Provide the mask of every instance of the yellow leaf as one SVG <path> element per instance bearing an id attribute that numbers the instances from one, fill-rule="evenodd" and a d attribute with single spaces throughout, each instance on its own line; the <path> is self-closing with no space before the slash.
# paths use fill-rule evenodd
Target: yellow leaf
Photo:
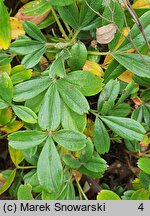
<path id="1" fill-rule="evenodd" d="M 40 61 L 42 71 L 46 70 L 47 66 L 48 68 L 49 63 L 47 59 L 48 58 L 46 58 L 43 56 Z"/>
<path id="2" fill-rule="evenodd" d="M 15 122 L 11 122 L 6 125 L 0 129 L 0 131 L 4 132 L 5 133 L 9 133 L 7 134 L 12 133 L 16 131 L 17 131 L 23 127 L 23 123 L 20 121 L 13 121 Z"/>
<path id="3" fill-rule="evenodd" d="M 122 30 L 122 34 L 119 40 L 117 46 L 116 44 L 115 50 L 119 49 L 118 48 L 122 43 L 126 37 L 129 33 L 130 32 L 130 28 L 128 27 L 124 27 Z"/>
<path id="4" fill-rule="evenodd" d="M 86 136 L 91 138 L 92 140 L 93 138 L 94 124 L 94 123 L 91 119 L 87 119 L 87 124 L 85 129 L 84 132 Z"/>
<path id="5" fill-rule="evenodd" d="M 19 0 L 23 3 L 26 3 L 30 0 Z"/>
<path id="6" fill-rule="evenodd" d="M 121 74 L 118 78 L 119 79 L 122 81 L 127 82 L 125 83 L 130 83 L 134 74 L 131 72 L 127 70 L 125 72 Z"/>
<path id="7" fill-rule="evenodd" d="M 142 186 L 139 178 L 135 178 L 132 182 L 132 187 L 133 185 L 134 190 L 138 190 L 142 188 Z"/>
<path id="8" fill-rule="evenodd" d="M 150 143 L 150 139 L 146 134 L 143 139 L 140 143 L 141 146 L 144 147 L 148 146 Z"/>
<path id="9" fill-rule="evenodd" d="M 1 182 L 5 183 L 6 181 L 6 179 L 4 178 L 2 173 L 0 173 L 0 182 Z"/>
<path id="10" fill-rule="evenodd" d="M 84 66 L 83 67 L 83 71 L 91 71 L 94 75 L 99 76 L 101 76 L 101 78 L 104 74 L 103 70 L 100 65 L 93 61 L 87 60 Z"/>
<path id="11" fill-rule="evenodd" d="M 18 36 L 26 34 L 25 33 L 25 32 L 22 25 L 23 21 L 20 20 L 16 18 L 12 17 L 10 17 L 11 29 L 11 39 L 13 40 L 18 38 Z"/>
<path id="12" fill-rule="evenodd" d="M 150 8 L 150 1 L 148 0 L 138 0 L 134 3 L 133 3 L 132 7 L 135 9 L 136 8 Z"/>
<path id="13" fill-rule="evenodd" d="M 107 55 L 106 55 L 103 65 L 108 65 L 112 60 L 113 59 L 111 55 L 109 54 Z"/>
<path id="14" fill-rule="evenodd" d="M 16 175 L 16 170 L 17 169 L 13 170 L 9 176 L 6 181 L 0 189 L 0 197 L 1 195 L 2 194 L 7 190 L 8 190 L 8 189 L 11 185 L 13 182 Z"/>
<path id="15" fill-rule="evenodd" d="M 67 151 L 64 147 L 60 146 L 61 150 L 61 152 L 63 155 L 67 153 Z"/>
<path id="16" fill-rule="evenodd" d="M 124 27 L 122 30 L 122 34 L 119 40 L 117 45 L 116 46 L 114 50 L 117 50 L 120 45 L 121 45 L 125 38 L 129 33 L 130 32 L 130 28 L 128 27 Z M 113 59 L 111 55 L 106 55 L 105 59 L 103 64 L 106 65 L 108 65 L 111 61 Z"/>
<path id="17" fill-rule="evenodd" d="M 11 64 L 9 63 L 6 65 L 0 66 L 0 72 L 5 72 L 9 74 L 10 74 L 11 70 Z"/>
<path id="18" fill-rule="evenodd" d="M 5 109 L 1 109 L 0 112 L 0 127 L 8 123 L 8 121 L 9 123 L 12 118 L 12 112 L 11 108 L 7 108 L 9 109 L 6 108 Z M 1 131 L 1 127 L 0 129 Z"/>
<path id="19" fill-rule="evenodd" d="M 16 166 L 18 166 L 18 164 L 19 164 L 23 161 L 24 157 L 21 151 L 13 148 L 9 145 L 8 146 L 9 152 L 11 159 Z"/>

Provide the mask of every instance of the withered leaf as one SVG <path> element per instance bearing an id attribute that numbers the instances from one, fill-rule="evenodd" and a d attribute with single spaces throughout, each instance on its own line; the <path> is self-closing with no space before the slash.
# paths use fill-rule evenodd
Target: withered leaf
<path id="1" fill-rule="evenodd" d="M 114 38 L 116 31 L 117 30 L 115 24 L 109 24 L 107 25 L 106 25 L 96 29 L 96 39 L 99 44 L 107 44 L 111 42 Z"/>

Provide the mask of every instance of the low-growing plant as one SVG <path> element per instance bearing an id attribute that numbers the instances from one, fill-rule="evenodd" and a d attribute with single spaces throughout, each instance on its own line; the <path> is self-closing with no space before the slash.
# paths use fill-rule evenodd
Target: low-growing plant
<path id="1" fill-rule="evenodd" d="M 150 170 L 149 147 L 150 113 L 150 88 L 150 44 L 150 27 L 149 23 L 150 17 L 149 2 L 144 9 L 140 9 L 140 0 L 134 1 L 132 6 L 129 1 L 75 0 L 40 0 L 30 1 L 20 8 L 14 18 L 10 16 L 4 2 L 0 0 L 0 108 L 0 137 L 3 143 L 8 141 L 8 150 L 12 165 L 1 171 L 0 180 L 4 183 L 0 189 L 0 195 L 7 191 L 12 198 L 25 200 L 38 199 L 48 200 L 83 199 L 88 199 L 86 193 L 90 184 L 81 181 L 81 178 L 97 179 L 99 187 L 96 195 L 98 200 L 119 200 L 150 199 Z M 109 184 L 103 184 L 103 177 L 108 171 L 109 165 L 106 157 L 115 143 L 115 147 L 123 145 L 129 169 L 134 173 L 134 179 L 130 179 L 131 188 L 127 188 L 122 185 L 118 185 L 119 188 L 111 188 Z M 131 157 L 137 158 L 137 167 L 129 162 Z"/>

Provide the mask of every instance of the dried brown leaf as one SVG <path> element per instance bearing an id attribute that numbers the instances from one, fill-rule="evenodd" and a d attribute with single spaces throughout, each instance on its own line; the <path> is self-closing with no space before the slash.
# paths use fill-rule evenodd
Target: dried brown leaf
<path id="1" fill-rule="evenodd" d="M 104 26 L 103 26 L 99 28 L 97 28 L 96 33 L 96 39 L 99 44 L 107 44 L 111 42 L 114 38 L 116 31 L 117 30 L 115 24 L 109 24 Z"/>

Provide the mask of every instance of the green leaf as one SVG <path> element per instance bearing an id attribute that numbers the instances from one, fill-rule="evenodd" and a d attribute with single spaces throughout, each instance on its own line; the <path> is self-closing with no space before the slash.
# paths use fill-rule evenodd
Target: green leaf
<path id="1" fill-rule="evenodd" d="M 140 106 L 132 112 L 131 118 L 135 120 L 140 123 L 142 123 L 143 119 L 143 108 L 144 107 Z"/>
<path id="2" fill-rule="evenodd" d="M 12 59 L 12 56 L 5 53 L 6 52 L 0 51 L 0 66 L 4 66 L 10 63 Z"/>
<path id="3" fill-rule="evenodd" d="M 79 132 L 65 129 L 63 129 L 53 134 L 52 135 L 52 136 L 55 141 L 56 142 L 61 145 L 68 150 L 73 151 L 78 151 L 84 148 L 86 145 L 85 146 L 86 140 L 86 136 L 83 134 Z"/>
<path id="4" fill-rule="evenodd" d="M 44 29 L 50 26 L 55 23 L 55 19 L 52 13 L 49 13 L 47 17 L 39 24 L 38 23 L 38 27 L 41 29 Z"/>
<path id="5" fill-rule="evenodd" d="M 50 81 L 49 77 L 43 77 L 36 79 L 27 81 L 19 84 L 14 87 L 14 101 L 21 102 L 19 101 L 24 101 L 28 99 L 30 99 L 36 96 L 48 88 L 51 84 L 51 79 Z"/>
<path id="6" fill-rule="evenodd" d="M 121 103 L 131 94 L 132 94 L 132 92 L 136 85 L 134 81 L 132 80 L 126 87 L 123 91 L 121 96 L 117 102 L 117 105 Z"/>
<path id="7" fill-rule="evenodd" d="M 113 20 L 117 28 L 117 31 L 114 38 L 109 44 L 109 46 L 108 44 L 110 50 L 114 50 L 114 49 L 118 43 L 120 36 L 122 36 L 121 34 L 124 23 L 124 11 L 122 7 L 121 6 L 120 2 L 115 2 L 112 0 L 111 0 L 108 7 L 108 5 L 106 5 L 104 10 L 103 17 L 104 17 L 108 20 L 102 19 L 103 25 L 106 25 L 111 23 L 112 17 L 112 10 L 113 12 Z M 111 21 L 108 21 L 109 20 Z"/>
<path id="8" fill-rule="evenodd" d="M 68 180 L 63 188 L 61 192 L 57 198 L 57 200 L 75 200 L 75 191 L 74 186 L 71 180 Z"/>
<path id="9" fill-rule="evenodd" d="M 96 172 L 91 171 L 87 169 L 83 166 L 81 166 L 78 170 L 78 171 L 86 176 L 90 176 L 90 177 L 95 179 L 96 177 L 97 179 L 102 178 L 102 173 Z"/>
<path id="10" fill-rule="evenodd" d="M 110 116 L 104 116 L 106 117 L 101 117 L 102 121 L 114 132 L 121 137 L 133 141 L 131 140 L 136 140 L 141 141 L 143 139 L 144 135 L 145 131 L 146 132 L 142 125 L 136 121 L 132 119 L 118 117 Z"/>
<path id="11" fill-rule="evenodd" d="M 142 92 L 140 95 L 141 100 L 145 102 L 145 103 L 148 102 L 146 103 L 150 102 L 150 89 L 147 89 L 143 91 Z"/>
<path id="12" fill-rule="evenodd" d="M 77 113 L 73 111 L 63 103 L 61 103 L 62 111 L 61 119 L 61 123 L 64 129 L 69 129 L 78 131 L 83 132 L 86 126 L 86 114 L 80 115 Z"/>
<path id="13" fill-rule="evenodd" d="M 145 105 L 144 107 L 143 105 L 144 111 L 144 120 L 147 126 L 150 127 L 150 107 L 149 107 Z"/>
<path id="14" fill-rule="evenodd" d="M 130 198 L 130 200 L 149 200 L 149 191 L 146 190 L 142 188 L 143 189 L 140 189 L 134 192 Z"/>
<path id="15" fill-rule="evenodd" d="M 120 75 L 126 70 L 123 66 L 119 64 L 119 61 L 118 63 L 115 59 L 113 60 L 109 63 L 107 68 L 104 74 L 104 82 L 107 83 L 112 79 L 115 79 Z"/>
<path id="16" fill-rule="evenodd" d="M 10 21 L 9 14 L 6 7 L 3 2 L 3 0 L 0 0 L 0 18 L 1 22 L 0 29 L 0 49 L 6 49 L 4 50 L 8 49 L 9 46 L 11 41 L 11 36 Z"/>
<path id="17" fill-rule="evenodd" d="M 103 79 L 99 77 L 94 75 L 94 74 L 89 71 L 84 72 L 82 71 L 75 71 L 68 74 L 67 73 L 66 80 L 69 82 L 76 85 L 76 86 L 81 93 L 85 96 L 92 96 L 97 94 L 101 91 L 103 83 L 102 85 L 102 83 Z"/>
<path id="18" fill-rule="evenodd" d="M 60 15 L 63 20 L 64 21 L 72 27 L 72 28 L 77 29 L 78 29 L 79 25 L 79 20 L 78 22 L 79 16 L 79 12 L 77 7 L 75 3 L 72 4 L 67 6 L 61 7 L 57 7 L 58 11 Z"/>
<path id="19" fill-rule="evenodd" d="M 29 17 L 31 16 L 37 18 L 39 18 L 39 16 L 44 16 L 45 18 L 45 12 L 47 16 L 47 12 L 49 12 L 51 8 L 51 7 L 48 2 L 44 0 L 40 0 L 38 3 L 38 5 L 36 1 L 37 0 L 29 2 L 26 4 L 24 4 L 23 8 L 22 13 L 26 15 L 25 16 Z"/>
<path id="20" fill-rule="evenodd" d="M 4 109 L 8 107 L 10 105 L 8 104 L 3 100 L 0 98 L 0 109 Z"/>
<path id="21" fill-rule="evenodd" d="M 113 105 L 113 101 L 114 103 L 117 98 L 120 90 L 120 83 L 116 80 L 110 80 L 104 87 L 100 94 L 98 101 L 98 106 L 97 104 L 98 110 L 100 113 L 102 109 L 102 108 L 108 104 L 108 112 L 110 107 L 111 110 L 110 103 Z M 106 102 L 106 105 L 105 104 Z"/>
<path id="22" fill-rule="evenodd" d="M 36 25 L 33 23 L 29 21 L 25 21 L 23 24 L 23 27 L 25 31 L 29 36 L 38 41 L 42 42 L 46 42 L 46 38 L 45 37 L 37 26 L 38 25 Z"/>
<path id="23" fill-rule="evenodd" d="M 64 60 L 62 56 L 59 56 L 58 58 L 54 60 L 52 64 L 50 65 L 49 74 L 50 78 L 53 78 L 57 76 L 62 78 L 64 77 L 66 73 L 65 69 Z"/>
<path id="24" fill-rule="evenodd" d="M 145 55 L 141 55 L 133 53 L 132 54 L 130 53 L 124 53 L 120 54 L 113 54 L 113 57 L 124 67 L 128 70 L 141 77 L 145 77 L 150 78 L 149 67 L 150 69 L 150 57 Z"/>
<path id="25" fill-rule="evenodd" d="M 37 50 L 41 49 L 44 45 L 44 44 L 38 41 L 34 41 L 30 39 L 26 38 L 28 39 L 21 39 L 23 38 L 15 40 L 12 44 L 11 42 L 10 51 L 13 53 L 20 55 L 30 55 L 32 52 L 32 54 L 36 51 L 37 53 Z"/>
<path id="26" fill-rule="evenodd" d="M 97 198 L 97 200 L 121 200 L 119 196 L 117 194 L 112 191 L 108 190 L 102 190 L 98 193 Z"/>
<path id="27" fill-rule="evenodd" d="M 129 191 L 125 191 L 122 197 L 122 200 L 130 200 L 130 198 L 135 191 L 133 190 L 127 190 Z"/>
<path id="28" fill-rule="evenodd" d="M 110 110 L 108 114 L 111 116 L 125 117 L 128 116 L 131 110 L 131 108 L 129 104 L 125 103 L 121 103 L 117 105 L 116 105 Z"/>
<path id="29" fill-rule="evenodd" d="M 37 150 L 37 146 L 33 147 L 27 149 L 23 149 L 22 151 L 24 158 L 28 163 L 32 165 L 37 166 L 37 164 L 39 156 L 39 152 Z"/>
<path id="30" fill-rule="evenodd" d="M 13 148 L 9 145 L 8 147 L 9 151 L 9 152 L 11 159 L 15 165 L 16 166 L 17 166 L 22 162 L 24 158 L 22 152 L 23 151 L 17 150 Z"/>
<path id="31" fill-rule="evenodd" d="M 33 175 L 34 176 L 36 174 L 36 170 L 34 169 L 31 170 L 24 175 L 23 178 L 24 183 L 29 183 L 29 182 Z"/>
<path id="32" fill-rule="evenodd" d="M 87 37 L 88 40 L 91 36 L 86 32 L 94 30 L 102 25 L 102 19 L 100 19 L 100 17 L 95 18 L 97 17 L 95 17 L 89 24 L 81 29 L 82 31 L 79 35 L 79 39 L 81 35 L 81 39 L 82 37 L 82 33 L 84 36 L 83 35 L 84 39 L 83 37 L 84 41 Z M 98 59 L 100 59 L 100 56 L 96 55 L 96 52 L 95 55 L 89 54 L 88 56 L 88 60 L 94 60 L 95 62 L 95 59 L 98 64 Z M 94 47 L 93 50 L 88 50 L 91 51 L 97 52 Z"/>
<path id="33" fill-rule="evenodd" d="M 146 172 L 140 171 L 139 177 L 140 181 L 140 182 L 144 188 L 148 190 L 149 189 L 150 181 L 150 175 L 145 173 Z"/>
<path id="34" fill-rule="evenodd" d="M 138 141 L 134 140 L 135 141 L 126 140 L 125 138 L 124 142 L 126 147 L 128 151 L 133 152 L 138 152 L 140 150 L 140 146 Z"/>
<path id="35" fill-rule="evenodd" d="M 60 0 L 48 0 L 48 1 L 51 5 L 58 6 L 64 6 L 69 5 L 73 3 L 73 0 L 62 0 L 64 1 Z"/>
<path id="36" fill-rule="evenodd" d="M 45 91 L 43 92 L 42 92 L 36 96 L 30 99 L 29 99 L 25 102 L 25 106 L 31 109 L 36 113 L 38 113 L 41 107 L 42 102 L 45 95 Z"/>
<path id="37" fill-rule="evenodd" d="M 70 69 L 73 71 L 82 69 L 82 68 L 85 64 L 87 57 L 87 50 L 85 45 L 83 44 L 85 43 L 79 42 L 76 43 L 72 46 L 71 51 L 70 49 L 71 55 L 73 57 L 69 58 Z"/>
<path id="38" fill-rule="evenodd" d="M 20 200 L 34 200 L 34 199 L 31 192 L 32 190 L 32 186 L 30 184 L 26 184 L 24 185 L 20 185 L 18 190 L 17 193 L 17 199 Z"/>
<path id="39" fill-rule="evenodd" d="M 21 62 L 21 64 L 23 64 L 25 68 L 31 68 L 33 67 L 40 62 L 41 59 L 46 50 L 46 46 L 44 45 L 42 45 L 44 46 L 39 49 L 33 52 L 32 53 L 25 56 L 24 57 Z"/>
<path id="40" fill-rule="evenodd" d="M 108 99 L 108 101 L 105 101 L 103 105 L 101 111 L 100 109 L 100 114 L 104 116 L 105 115 L 109 113 L 111 109 L 112 110 L 114 106 L 114 100 L 112 99 Z"/>
<path id="41" fill-rule="evenodd" d="M 78 169 L 81 165 L 80 161 L 77 159 L 73 158 L 73 156 L 69 154 L 65 154 L 63 157 L 63 160 L 65 164 L 69 167 L 73 169 Z"/>
<path id="42" fill-rule="evenodd" d="M 16 84 L 27 80 L 31 78 L 32 76 L 32 70 L 30 69 L 25 69 L 22 65 L 18 65 L 12 68 L 10 76 L 13 84 Z"/>
<path id="43" fill-rule="evenodd" d="M 141 86 L 150 87 L 150 78 L 140 77 L 135 75 L 134 77 L 133 75 L 133 80 L 137 83 L 141 85 Z"/>
<path id="44" fill-rule="evenodd" d="M 49 137 L 46 142 L 43 148 L 39 157 L 37 168 L 37 173 L 39 181 L 43 189 L 50 193 L 54 192 L 57 193 L 58 193 L 62 185 L 63 181 L 63 170 L 59 155 L 52 139 Z"/>
<path id="45" fill-rule="evenodd" d="M 81 29 L 86 26 L 92 21 L 96 14 L 94 11 L 98 12 L 100 8 L 102 5 L 102 0 L 88 0 L 86 1 L 82 1 L 81 7 L 80 10 L 79 21 L 79 25 Z"/>
<path id="46" fill-rule="evenodd" d="M 13 182 L 16 175 L 16 170 L 13 170 L 9 176 L 6 181 L 0 189 L 0 195 L 4 193 L 6 190 L 7 192 L 7 190 L 11 185 Z"/>
<path id="47" fill-rule="evenodd" d="M 22 121 L 33 124 L 37 123 L 37 117 L 35 113 L 30 109 L 28 107 L 16 105 L 13 105 L 12 108 L 14 112 Z"/>
<path id="48" fill-rule="evenodd" d="M 11 80 L 8 74 L 6 73 L 0 73 L 0 97 L 9 104 L 11 104 L 13 96 L 13 85 Z"/>
<path id="49" fill-rule="evenodd" d="M 150 175 L 150 159 L 148 158 L 140 158 L 138 162 L 138 167 L 145 173 Z"/>
<path id="50" fill-rule="evenodd" d="M 58 194 L 55 192 L 50 192 L 52 193 L 45 191 L 47 190 L 42 190 L 42 200 L 57 200 L 57 199 L 59 195 L 60 194 Z"/>
<path id="51" fill-rule="evenodd" d="M 39 124 L 42 129 L 42 130 L 55 131 L 58 127 L 60 123 L 61 115 L 61 103 L 60 98 L 56 85 L 51 85 L 48 90 L 41 105 L 41 107 L 39 111 L 38 120 Z"/>
<path id="52" fill-rule="evenodd" d="M 28 131 L 29 130 L 25 131 L 21 131 L 17 132 L 14 133 L 9 135 L 8 138 L 10 146 L 14 148 L 15 149 L 19 149 L 21 150 L 31 148 L 36 146 L 42 143 L 47 138 L 47 134 L 43 132 L 34 130 L 32 131 Z"/>
<path id="53" fill-rule="evenodd" d="M 80 157 L 80 161 L 85 162 L 86 161 L 90 161 L 93 155 L 94 150 L 94 146 L 90 138 L 88 138 L 86 143 L 86 147 L 81 151 Z"/>
<path id="54" fill-rule="evenodd" d="M 108 152 L 110 148 L 110 140 L 109 135 L 105 127 L 102 122 L 99 118 L 96 118 L 94 126 L 94 144 L 97 151 L 97 152 L 101 154 L 108 153 Z"/>
<path id="55" fill-rule="evenodd" d="M 80 91 L 72 84 L 64 80 L 58 80 L 57 83 L 58 90 L 63 100 L 68 107 L 75 112 L 81 115 L 88 112 L 89 108 L 89 105 L 86 99 Z"/>
<path id="56" fill-rule="evenodd" d="M 37 177 L 37 172 L 33 175 L 32 176 L 29 181 L 29 183 L 32 187 L 32 191 L 37 193 L 41 193 L 42 189 L 41 185 L 39 184 L 38 175 Z"/>
<path id="57" fill-rule="evenodd" d="M 104 172 L 107 168 L 106 162 L 105 160 L 101 158 L 93 157 L 93 158 L 85 163 L 83 163 L 84 167 L 90 171 L 98 173 L 102 173 L 100 174 L 104 173 Z"/>
<path id="58" fill-rule="evenodd" d="M 135 46 L 139 48 L 139 47 L 144 45 L 145 44 L 145 40 L 142 33 L 141 32 L 141 31 L 136 23 L 135 23 L 130 32 L 129 37 L 128 39 L 128 36 L 120 46 L 118 49 L 119 51 L 128 50 L 134 48 L 135 48 Z M 144 30 L 144 34 L 145 34 L 148 41 L 150 40 L 150 28 L 149 21 L 150 15 L 150 11 L 148 11 L 142 15 L 139 20 L 140 20 L 140 22 Z M 132 38 L 132 43 L 130 42 L 130 38 Z"/>

